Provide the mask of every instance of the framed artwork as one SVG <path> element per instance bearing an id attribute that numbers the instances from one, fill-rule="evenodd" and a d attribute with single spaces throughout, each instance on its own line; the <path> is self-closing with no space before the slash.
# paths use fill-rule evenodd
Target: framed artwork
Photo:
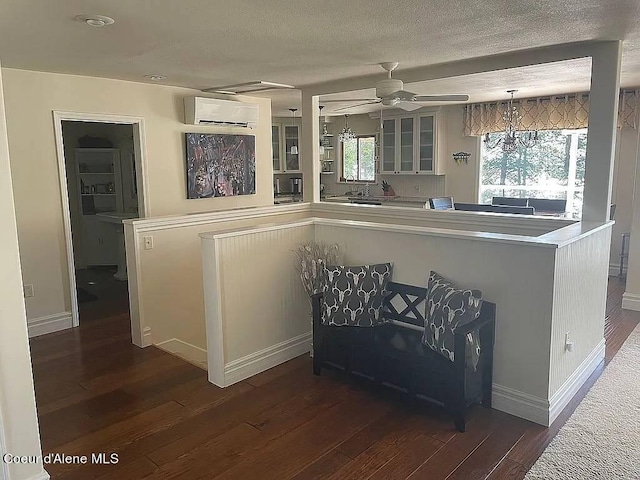
<path id="1" fill-rule="evenodd" d="M 251 135 L 208 134 L 198 133 L 186 133 L 187 199 L 193 199 L 255 194 L 255 136 Z"/>

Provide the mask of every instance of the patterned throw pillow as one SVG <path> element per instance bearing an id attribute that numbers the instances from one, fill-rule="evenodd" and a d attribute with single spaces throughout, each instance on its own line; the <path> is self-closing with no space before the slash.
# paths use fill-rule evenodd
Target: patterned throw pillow
<path id="1" fill-rule="evenodd" d="M 386 287 L 391 277 L 392 271 L 392 263 L 357 266 L 325 266 L 324 270 L 325 280 L 321 315 L 322 323 L 326 325 L 339 326 L 350 326 L 369 327 L 377 325 L 383 322 L 381 315 L 383 300 L 388 293 Z"/>
<path id="2" fill-rule="evenodd" d="M 425 318 L 425 328 L 423 338 L 423 343 L 453 362 L 455 358 L 454 353 L 454 335 L 453 331 L 456 327 L 464 325 L 478 318 L 482 304 L 482 292 L 478 290 L 463 290 L 449 280 L 435 272 L 431 271 L 428 281 Z M 480 347 L 478 331 L 467 335 L 466 342 L 465 357 L 467 366 L 476 369 L 480 354 Z"/>

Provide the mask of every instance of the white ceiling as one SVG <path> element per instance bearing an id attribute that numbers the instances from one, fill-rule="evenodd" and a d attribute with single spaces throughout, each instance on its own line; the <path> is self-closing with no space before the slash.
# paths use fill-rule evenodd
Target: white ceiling
<path id="1" fill-rule="evenodd" d="M 287 0 L 245 0 L 238 2 L 215 0 L 3 0 L 0 4 L 0 61 L 8 67 L 106 77 L 145 82 L 144 74 L 162 74 L 168 77 L 162 83 L 199 89 L 256 80 L 264 80 L 301 86 L 337 79 L 380 72 L 379 61 L 400 61 L 396 76 L 402 79 L 402 69 L 549 45 L 586 40 L 624 40 L 622 84 L 626 86 L 640 85 L 640 3 L 636 0 L 402 0 L 326 0 L 322 2 Z M 535 67 L 496 74 L 486 74 L 405 85 L 416 93 L 470 93 L 472 102 L 496 98 L 509 88 L 519 88 L 522 95 L 588 89 L 588 66 Z M 272 92 L 275 113 L 286 114 L 288 107 L 299 106 L 300 92 Z M 94 28 L 73 20 L 77 14 L 111 15 L 117 22 L 110 27 Z M 357 92 L 369 97 L 372 92 Z"/>

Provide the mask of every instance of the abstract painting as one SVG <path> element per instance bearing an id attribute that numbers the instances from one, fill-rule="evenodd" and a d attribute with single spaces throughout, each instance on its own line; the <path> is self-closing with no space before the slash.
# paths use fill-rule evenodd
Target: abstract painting
<path id="1" fill-rule="evenodd" d="M 250 135 L 204 134 L 194 133 L 186 133 L 187 189 L 187 198 L 192 199 L 255 194 L 255 137 Z"/>

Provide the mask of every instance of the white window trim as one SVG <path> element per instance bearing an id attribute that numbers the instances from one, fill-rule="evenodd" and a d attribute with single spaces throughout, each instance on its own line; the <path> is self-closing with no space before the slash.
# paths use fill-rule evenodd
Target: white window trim
<path id="1" fill-rule="evenodd" d="M 377 173 L 375 170 L 376 164 L 376 159 L 374 153 L 374 179 L 369 181 L 365 180 L 341 180 L 344 178 L 343 157 L 343 142 L 338 141 L 339 146 L 338 151 L 338 157 L 336 160 L 339 166 L 339 168 L 336 173 L 338 177 L 336 183 L 341 184 L 360 184 L 364 185 L 367 184 L 371 185 L 373 184 L 377 184 L 377 179 L 376 181 Z M 373 137 L 375 143 L 376 139 L 376 133 L 363 133 L 355 135 L 357 138 L 368 137 Z"/>

